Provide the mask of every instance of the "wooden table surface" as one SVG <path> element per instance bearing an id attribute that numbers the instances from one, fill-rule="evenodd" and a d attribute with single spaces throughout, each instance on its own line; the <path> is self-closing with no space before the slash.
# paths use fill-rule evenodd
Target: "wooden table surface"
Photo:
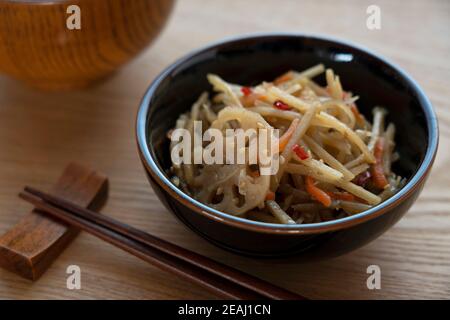
<path id="1" fill-rule="evenodd" d="M 29 211 L 30 206 L 17 198 L 17 194 L 25 184 L 47 189 L 52 185 L 68 162 L 75 160 L 90 165 L 109 176 L 111 184 L 110 198 L 103 212 L 156 235 L 315 299 L 450 298 L 450 175 L 446 166 L 450 164 L 450 36 L 450 1 L 375 1 L 381 9 L 381 30 L 371 31 L 366 28 L 366 7 L 374 1 L 296 1 L 225 0 L 219 1 L 183 0 L 178 2 L 166 28 L 150 49 L 101 85 L 85 91 L 65 93 L 42 93 L 0 75 L 0 233 L 4 232 Z M 188 230 L 165 209 L 150 188 L 138 157 L 134 134 L 134 123 L 137 107 L 146 87 L 163 68 L 188 51 L 226 36 L 261 31 L 294 31 L 326 34 L 357 42 L 385 56 L 403 68 L 415 78 L 429 96 L 437 112 L 440 124 L 440 149 L 428 182 L 418 201 L 401 221 L 378 239 L 357 251 L 335 259 L 313 264 L 298 264 L 288 261 L 255 260 L 238 256 L 216 248 Z M 214 298 L 208 292 L 157 269 L 83 232 L 63 253 L 37 283 L 32 283 L 4 270 L 0 270 L 0 298 L 15 299 L 31 298 L 36 299 L 183 299 Z M 366 286 L 366 268 L 373 264 L 381 266 L 382 290 L 368 290 Z M 66 290 L 67 265 L 80 265 L 82 274 L 80 290 Z"/>

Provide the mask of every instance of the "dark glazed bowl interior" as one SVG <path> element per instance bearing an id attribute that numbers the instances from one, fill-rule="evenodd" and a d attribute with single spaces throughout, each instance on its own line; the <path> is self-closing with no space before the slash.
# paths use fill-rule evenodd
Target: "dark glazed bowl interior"
<path id="1" fill-rule="evenodd" d="M 137 118 L 137 136 L 141 157 L 153 186 L 164 203 L 186 224 L 216 244 L 238 252 L 256 255 L 276 255 L 277 246 L 266 252 L 225 239 L 218 238 L 235 236 L 229 228 L 240 229 L 246 242 L 251 243 L 262 234 L 280 238 L 280 246 L 289 245 L 297 251 L 310 250 L 292 240 L 297 235 L 298 241 L 305 241 L 315 235 L 331 234 L 344 229 L 356 229 L 359 224 L 368 225 L 373 224 L 373 231 L 359 239 L 360 244 L 337 249 L 336 253 L 348 251 L 374 238 L 383 232 L 403 215 L 418 195 L 433 161 L 436 152 L 438 139 L 437 121 L 429 101 L 415 82 L 400 69 L 364 49 L 338 41 L 325 38 L 287 34 L 251 36 L 217 43 L 193 53 L 177 61 L 156 78 L 144 97 Z M 246 220 L 213 210 L 186 195 L 170 182 L 167 173 L 170 163 L 169 142 L 166 136 L 167 131 L 173 127 L 179 114 L 187 111 L 200 94 L 206 90 L 211 92 L 211 88 L 206 79 L 206 73 L 216 73 L 227 81 L 245 85 L 251 85 L 271 80 L 290 69 L 302 70 L 319 63 L 331 68 L 339 75 L 344 88 L 359 96 L 358 107 L 370 120 L 373 106 L 381 105 L 389 109 L 388 120 L 396 124 L 396 147 L 401 159 L 393 167 L 394 172 L 408 179 L 407 185 L 393 197 L 365 212 L 339 220 L 308 225 L 280 225 L 263 223 Z M 394 211 L 395 219 L 391 217 L 390 222 L 381 223 L 371 220 Z M 315 78 L 321 85 L 325 84 L 323 75 Z M 204 229 L 219 228 L 213 233 Z M 316 239 L 307 245 L 314 247 Z"/>

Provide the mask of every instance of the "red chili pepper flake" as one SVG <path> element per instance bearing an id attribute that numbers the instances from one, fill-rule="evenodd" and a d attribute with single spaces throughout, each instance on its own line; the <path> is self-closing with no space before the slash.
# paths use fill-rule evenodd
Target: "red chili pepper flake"
<path id="1" fill-rule="evenodd" d="M 367 183 L 370 178 L 371 178 L 371 173 L 368 171 L 366 171 L 361 173 L 353 179 L 354 183 L 360 186 L 364 187 Z"/>
<path id="2" fill-rule="evenodd" d="M 303 148 L 297 144 L 295 144 L 292 148 L 293 151 L 301 160 L 305 160 L 309 158 L 309 154 Z"/>
<path id="3" fill-rule="evenodd" d="M 244 96 L 250 96 L 248 95 L 252 94 L 252 89 L 249 87 L 242 87 L 241 89 L 241 93 L 242 92 Z"/>
<path id="4" fill-rule="evenodd" d="M 277 100 L 273 103 L 274 107 L 275 107 L 281 110 L 289 110 L 291 109 L 288 104 L 285 103 L 279 100 Z"/>

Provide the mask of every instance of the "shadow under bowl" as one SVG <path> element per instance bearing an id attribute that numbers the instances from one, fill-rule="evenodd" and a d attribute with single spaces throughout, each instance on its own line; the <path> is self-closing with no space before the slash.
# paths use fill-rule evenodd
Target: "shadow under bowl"
<path id="1" fill-rule="evenodd" d="M 241 254 L 257 257 L 279 257 L 296 255 L 301 259 L 318 259 L 337 256 L 361 247 L 381 235 L 399 220 L 412 205 L 421 191 L 433 163 L 438 143 L 438 129 L 437 120 L 430 102 L 414 80 L 403 71 L 379 56 L 357 46 L 329 38 L 294 34 L 264 34 L 240 37 L 216 43 L 187 55 L 171 65 L 156 78 L 147 91 L 142 101 L 137 117 L 137 139 L 140 155 L 152 187 L 165 206 L 190 228 L 217 246 Z M 358 106 L 364 115 L 370 119 L 372 108 L 377 105 L 385 106 L 389 112 L 387 120 L 396 124 L 396 149 L 401 157 L 393 166 L 394 172 L 408 179 L 407 184 L 394 196 L 367 211 L 338 220 L 314 224 L 294 225 L 280 225 L 251 221 L 214 210 L 185 194 L 169 180 L 168 170 L 171 166 L 169 144 L 166 134 L 173 127 L 178 116 L 187 111 L 202 92 L 212 90 L 206 79 L 207 73 L 215 73 L 230 82 L 246 85 L 254 85 L 274 78 L 290 69 L 299 70 L 305 69 L 321 62 L 339 74 L 343 87 L 359 96 Z M 326 84 L 323 75 L 315 78 L 320 84 Z"/>

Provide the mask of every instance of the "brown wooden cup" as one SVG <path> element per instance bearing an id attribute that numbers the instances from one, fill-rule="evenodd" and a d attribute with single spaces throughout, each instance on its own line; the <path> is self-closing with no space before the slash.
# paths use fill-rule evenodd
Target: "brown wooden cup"
<path id="1" fill-rule="evenodd" d="M 160 32 L 172 9 L 175 0 L 0 0 L 0 72 L 42 89 L 58 90 L 84 87 L 107 76 L 134 57 L 148 45 Z"/>

